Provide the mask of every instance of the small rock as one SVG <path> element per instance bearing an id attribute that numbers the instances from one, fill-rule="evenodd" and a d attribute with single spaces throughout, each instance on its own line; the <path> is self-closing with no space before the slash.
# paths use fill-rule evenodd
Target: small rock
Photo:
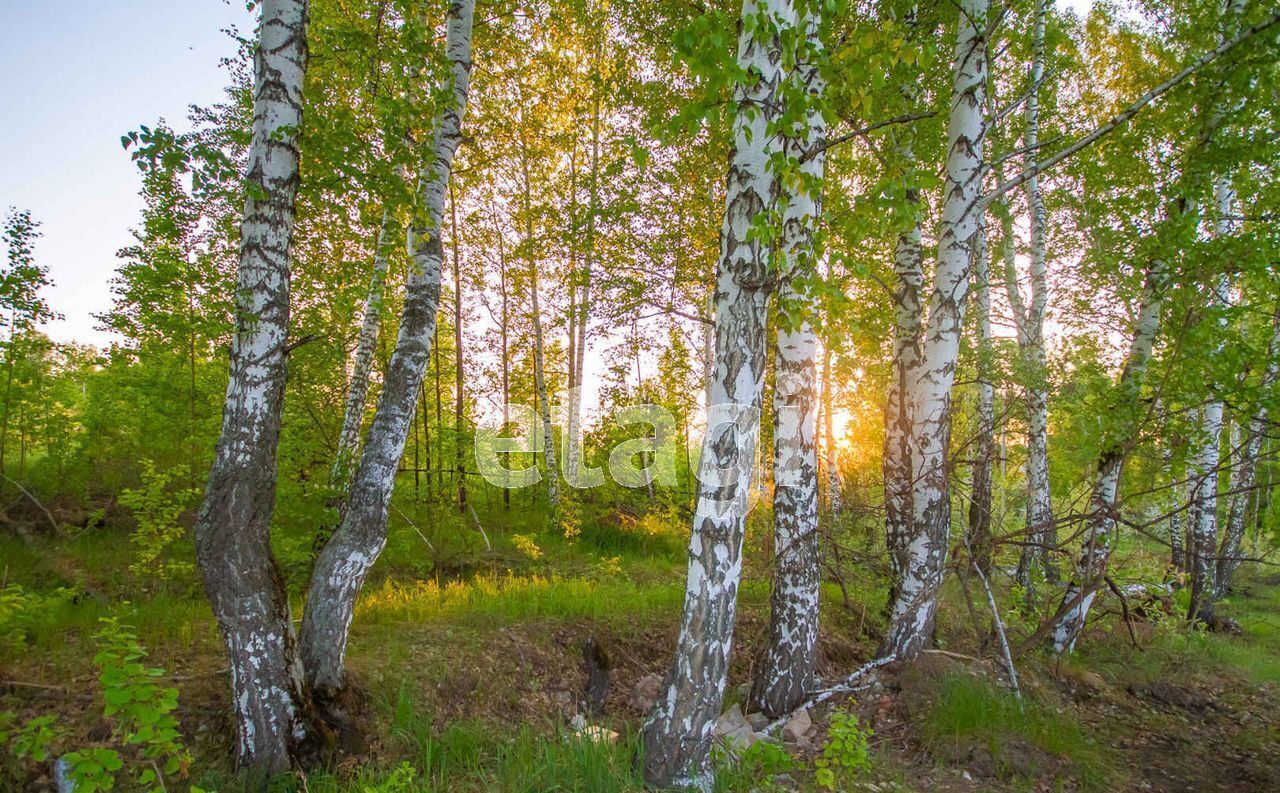
<path id="1" fill-rule="evenodd" d="M 553 693 L 552 697 L 556 704 L 563 709 L 567 709 L 573 706 L 573 696 L 569 691 L 563 690 L 558 690 Z"/>
<path id="2" fill-rule="evenodd" d="M 748 722 L 755 732 L 760 732 L 766 728 L 771 721 L 762 712 L 755 712 L 746 716 Z"/>
<path id="3" fill-rule="evenodd" d="M 576 732 L 580 732 L 587 728 L 588 724 L 584 716 L 580 714 L 575 714 L 570 721 L 570 727 Z"/>
<path id="4" fill-rule="evenodd" d="M 799 743 L 807 734 L 813 726 L 812 721 L 806 709 L 800 711 L 787 722 L 783 729 L 784 738 L 792 742 Z"/>
<path id="5" fill-rule="evenodd" d="M 735 703 L 719 717 L 715 727 L 715 735 L 721 737 L 745 728 L 750 730 L 751 726 L 744 716 L 740 705 Z"/>
<path id="6" fill-rule="evenodd" d="M 651 673 L 640 679 L 631 693 L 629 701 L 634 710 L 644 713 L 651 711 L 662 693 L 663 679 L 657 674 Z"/>

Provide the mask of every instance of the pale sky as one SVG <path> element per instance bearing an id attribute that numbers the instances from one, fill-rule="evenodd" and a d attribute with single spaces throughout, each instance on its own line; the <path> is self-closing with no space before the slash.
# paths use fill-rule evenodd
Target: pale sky
<path id="1" fill-rule="evenodd" d="M 111 337 L 95 329 L 92 314 L 110 308 L 109 281 L 117 264 L 115 252 L 131 241 L 129 230 L 138 223 L 141 207 L 139 174 L 118 140 L 125 132 L 163 117 L 178 129 L 185 129 L 187 105 L 217 102 L 227 78 L 218 61 L 235 53 L 235 43 L 221 30 L 234 23 L 244 35 L 252 32 L 252 20 L 241 0 L 0 0 L 0 93 L 5 104 L 0 135 L 0 210 L 11 205 L 28 209 L 43 224 L 35 255 L 49 268 L 56 286 L 47 294 L 52 307 L 66 317 L 44 328 L 56 340 L 106 344 Z M 1059 0 L 1059 6 L 1085 10 L 1092 0 Z"/>
<path id="2" fill-rule="evenodd" d="M 241 0 L 0 0 L 0 93 L 5 104 L 0 133 L 0 210 L 11 205 L 29 209 L 44 226 L 35 252 L 39 261 L 49 267 L 56 286 L 47 294 L 52 307 L 66 317 L 45 328 L 55 340 L 104 344 L 110 337 L 94 329 L 92 314 L 110 308 L 109 282 L 117 263 L 115 252 L 130 241 L 129 230 L 140 220 L 139 174 L 118 140 L 123 133 L 162 117 L 184 130 L 187 105 L 217 102 L 226 76 L 217 63 L 235 52 L 235 42 L 220 30 L 232 24 L 251 34 L 252 21 Z"/>

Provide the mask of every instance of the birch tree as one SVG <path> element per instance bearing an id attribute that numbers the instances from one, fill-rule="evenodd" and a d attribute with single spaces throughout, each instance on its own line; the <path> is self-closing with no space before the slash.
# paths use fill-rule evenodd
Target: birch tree
<path id="1" fill-rule="evenodd" d="M 986 41 L 987 0 L 961 0 L 954 56 L 952 95 L 947 138 L 947 158 L 937 259 L 927 321 L 922 328 L 920 361 L 911 374 L 904 397 L 911 431 L 907 441 L 911 467 L 910 534 L 901 545 L 901 583 L 894 595 L 888 631 L 882 645 L 882 654 L 908 660 L 927 647 L 931 640 L 948 549 L 951 513 L 947 471 L 947 454 L 950 437 L 950 393 L 954 378 L 974 247 L 980 231 L 985 94 L 988 72 Z"/>
<path id="2" fill-rule="evenodd" d="M 311 577 L 301 635 L 301 653 L 308 682 L 320 701 L 331 701 L 344 688 L 346 642 L 357 595 L 368 572 L 385 545 L 391 493 L 434 342 L 444 253 L 442 239 L 444 203 L 467 104 L 471 69 L 471 47 L 474 0 L 453 0 L 448 9 L 445 53 L 449 66 L 446 89 L 435 112 L 431 142 L 417 191 L 421 207 L 411 230 L 411 261 L 396 343 L 385 375 L 383 387 L 350 490 L 347 513 L 318 558 Z"/>
<path id="3" fill-rule="evenodd" d="M 889 605 L 896 600 L 906 566 L 906 549 L 913 527 L 910 504 L 912 484 L 912 471 L 910 442 L 911 426 L 908 404 L 908 391 L 921 357 L 920 338 L 924 316 L 924 278 L 919 186 L 912 177 L 904 190 L 909 220 L 896 237 L 894 255 L 894 290 L 891 296 L 894 312 L 891 378 L 886 401 L 885 437 L 882 455 L 882 476 L 884 481 L 886 522 L 886 543 L 890 568 Z M 909 127 L 901 131 L 896 148 L 904 173 L 913 177 L 917 162 L 913 130 Z M 916 103 L 920 94 L 914 80 L 907 80 L 899 90 L 908 105 Z M 914 34 L 918 25 L 917 7 L 913 5 L 906 15 L 906 29 Z"/>
<path id="4" fill-rule="evenodd" d="M 1045 77 L 1045 26 L 1050 0 L 1037 0 L 1033 25 L 1032 58 L 1029 93 L 1026 102 L 1024 144 L 1026 151 L 1024 166 L 1031 171 L 1024 186 L 1030 219 L 1030 304 L 1023 301 L 1013 248 L 1012 219 L 1006 212 L 1004 263 L 1006 291 L 1012 308 L 1021 361 L 1023 390 L 1027 413 L 1027 455 L 1025 465 L 1027 497 L 1025 542 L 1018 569 L 1018 579 L 1028 585 L 1030 568 L 1037 560 L 1043 565 L 1046 581 L 1057 581 L 1057 568 L 1047 550 L 1057 545 L 1050 491 L 1048 451 L 1048 397 L 1044 326 L 1048 297 L 1046 270 L 1046 215 L 1039 174 L 1035 166 L 1040 144 L 1039 96 Z"/>
<path id="5" fill-rule="evenodd" d="M 395 229 L 394 218 L 389 206 L 384 206 L 378 233 L 370 279 L 355 350 L 353 354 L 336 457 L 331 477 L 333 486 L 345 490 L 352 461 L 359 444 L 359 435 L 366 409 L 370 379 L 381 321 L 385 287 Z"/>
<path id="6" fill-rule="evenodd" d="M 974 308 L 978 339 L 977 403 L 976 407 L 977 421 L 966 544 L 973 562 L 984 575 L 990 572 L 991 558 L 992 480 L 995 451 L 995 390 L 991 372 L 992 344 L 990 305 L 989 266 L 986 249 L 985 218 L 981 218 L 973 253 Z"/>
<path id="7" fill-rule="evenodd" d="M 1245 532 L 1249 501 L 1258 484 L 1257 471 L 1268 426 L 1267 398 L 1274 387 L 1280 374 L 1280 303 L 1273 314 L 1270 340 L 1266 349 L 1264 368 L 1259 385 L 1259 400 L 1247 423 L 1243 443 L 1238 446 L 1238 460 L 1232 471 L 1230 483 L 1230 498 L 1225 529 L 1217 556 L 1213 598 L 1217 600 L 1227 596 L 1233 575 L 1238 566 Z"/>
<path id="8" fill-rule="evenodd" d="M 816 276 L 815 226 L 819 219 L 824 172 L 826 125 L 819 105 L 826 86 L 818 68 L 821 50 L 816 9 L 806 9 L 798 13 L 797 28 L 806 31 L 808 48 L 802 48 L 791 79 L 811 102 L 801 134 L 784 134 L 783 153 L 798 173 L 785 179 L 780 192 L 782 235 L 780 250 L 782 277 L 778 295 L 779 313 L 775 360 L 773 461 L 774 469 L 774 540 L 775 554 L 769 634 L 751 691 L 751 708 L 772 717 L 788 713 L 801 703 L 812 688 L 818 635 L 820 568 L 818 510 L 817 412 L 817 336 L 808 318 L 816 315 L 816 304 L 805 283 Z"/>
<path id="9" fill-rule="evenodd" d="M 284 773 L 315 734 L 304 695 L 288 598 L 281 573 L 271 555 L 269 534 L 276 489 L 276 458 L 287 366 L 291 244 L 299 175 L 297 138 L 303 111 L 303 85 L 307 62 L 307 0 L 264 0 L 254 61 L 254 108 L 237 278 L 236 327 L 230 354 L 230 376 L 225 397 L 221 433 L 194 532 L 198 566 L 230 660 L 237 766 Z"/>
<path id="10" fill-rule="evenodd" d="M 663 692 L 642 731 L 645 781 L 657 786 L 709 787 L 708 762 L 713 728 L 723 702 L 741 573 L 746 501 L 752 484 L 764 374 L 766 312 L 772 278 L 765 243 L 760 238 L 759 219 L 772 206 L 778 185 L 770 161 L 781 150 L 773 126 L 783 74 L 782 37 L 797 28 L 794 8 L 785 0 L 744 0 L 736 56 L 741 75 L 734 87 L 733 145 L 730 158 L 715 296 L 715 367 L 710 390 L 711 410 L 699 468 L 699 494 L 692 525 L 685 598 L 673 665 L 667 673 Z"/>
<path id="11" fill-rule="evenodd" d="M 1212 615 L 1217 563 L 1214 556 L 1218 550 L 1218 507 L 1219 471 L 1225 406 L 1220 393 L 1222 384 L 1210 383 L 1211 397 L 1202 407 L 1193 458 L 1196 475 L 1193 517 L 1187 550 L 1188 566 L 1191 575 L 1189 619 L 1207 621 Z M 1237 230 L 1233 215 L 1236 196 L 1229 173 L 1218 173 L 1213 181 L 1213 202 L 1215 213 L 1212 232 L 1219 238 L 1231 237 Z M 1216 321 L 1221 335 L 1213 356 L 1221 356 L 1229 321 L 1224 313 L 1231 303 L 1232 279 L 1228 273 L 1218 277 L 1210 290 L 1210 305 L 1220 313 Z M 1211 102 L 1204 135 L 1206 140 L 1219 132 L 1226 123 L 1233 104 L 1223 80 Z M 1219 45 L 1239 27 L 1239 19 L 1246 7 L 1246 0 L 1226 0 L 1222 5 L 1223 18 L 1218 39 Z"/>
<path id="12" fill-rule="evenodd" d="M 1090 501 L 1086 537 L 1071 580 L 1065 591 L 1052 633 L 1053 652 L 1060 655 L 1071 651 L 1080 632 L 1083 628 L 1097 589 L 1104 582 L 1114 529 L 1116 502 L 1120 479 L 1128 449 L 1139 426 L 1138 406 L 1144 377 L 1159 330 L 1166 278 L 1165 264 L 1156 258 L 1147 266 L 1143 294 L 1128 352 L 1116 389 L 1116 397 L 1112 413 L 1118 422 L 1107 438 L 1098 462 Z"/>

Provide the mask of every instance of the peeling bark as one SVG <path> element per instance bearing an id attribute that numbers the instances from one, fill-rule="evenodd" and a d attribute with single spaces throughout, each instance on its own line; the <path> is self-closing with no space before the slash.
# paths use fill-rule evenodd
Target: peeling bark
<path id="1" fill-rule="evenodd" d="M 255 60 L 254 113 L 237 277 L 236 318 L 221 433 L 194 532 L 198 566 L 230 660 L 237 766 L 267 773 L 287 772 L 314 736 L 298 663 L 287 594 L 271 552 L 269 531 L 276 487 L 278 442 L 287 368 L 291 244 L 299 179 L 297 134 L 302 120 L 303 87 L 308 54 L 306 33 L 308 10 L 307 0 L 264 0 Z"/>
<path id="2" fill-rule="evenodd" d="M 985 92 L 988 73 L 985 36 L 988 0 L 961 0 L 954 63 L 953 92 L 948 132 L 948 153 L 937 261 L 928 319 L 921 341 L 921 357 L 908 384 L 906 396 L 910 428 L 909 447 L 912 479 L 910 535 L 902 550 L 901 583 L 896 592 L 881 654 L 910 660 L 927 647 L 932 638 L 939 590 L 945 570 L 951 522 L 947 462 L 950 433 L 950 393 L 954 380 L 973 250 L 980 229 Z"/>
<path id="3" fill-rule="evenodd" d="M 745 27 L 739 34 L 737 61 L 750 76 L 736 87 L 732 153 L 730 158 L 715 299 L 715 368 L 710 391 L 711 405 L 740 409 L 726 421 L 710 416 L 699 468 L 699 495 L 692 526 L 685 598 L 674 662 L 666 677 L 664 691 L 642 731 L 645 780 L 654 786 L 709 787 L 708 761 L 713 728 L 723 702 L 741 572 L 747 498 L 752 484 L 765 365 L 765 333 L 767 304 L 772 282 L 767 252 L 750 232 L 754 219 L 773 204 L 778 184 L 769 162 L 780 146 L 768 129 L 777 104 L 782 76 L 780 35 L 796 26 L 795 12 L 786 0 L 743 0 L 742 20 L 765 18 L 764 29 L 754 34 Z"/>
<path id="4" fill-rule="evenodd" d="M 786 191 L 781 252 L 784 281 L 779 291 L 779 304 L 785 316 L 779 316 L 774 369 L 774 532 L 775 556 L 769 637 L 757 670 L 750 697 L 752 709 L 774 718 L 797 708 L 812 688 L 817 653 L 820 571 L 818 510 L 817 423 L 817 337 L 808 319 L 816 314 L 816 300 L 794 288 L 794 280 L 815 274 L 816 262 L 813 238 L 820 211 L 825 159 L 821 149 L 826 137 L 826 124 L 819 109 L 810 110 L 804 135 L 783 138 L 784 153 L 796 161 L 808 187 Z M 826 89 L 816 62 L 798 63 L 794 77 L 815 97 L 821 97 Z M 811 42 L 817 42 L 817 15 L 801 21 Z M 808 151 L 817 151 L 814 156 L 801 160 Z"/>
<path id="5" fill-rule="evenodd" d="M 386 374 L 383 387 L 351 487 L 347 511 L 337 531 L 318 558 L 311 578 L 301 636 L 301 651 L 308 682 L 323 699 L 341 692 L 345 679 L 345 649 L 356 598 L 368 571 L 385 546 L 388 511 L 395 479 L 434 342 L 441 287 L 443 252 L 441 236 L 444 203 L 467 101 L 471 68 L 471 40 L 474 0 L 456 0 L 449 5 L 445 53 L 450 63 L 451 101 L 440 105 L 436 115 L 429 164 L 419 183 L 419 198 L 424 212 L 412 229 L 411 262 L 397 340 Z"/>

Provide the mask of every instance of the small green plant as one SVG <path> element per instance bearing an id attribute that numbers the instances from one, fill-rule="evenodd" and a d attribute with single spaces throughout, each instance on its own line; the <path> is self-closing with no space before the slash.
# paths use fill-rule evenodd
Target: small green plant
<path id="1" fill-rule="evenodd" d="M 30 591 L 17 584 L 10 584 L 0 589 L 0 647 L 14 652 L 24 650 L 33 630 L 47 621 L 51 613 L 72 598 L 71 590 L 59 588 L 46 595 Z"/>
<path id="2" fill-rule="evenodd" d="M 715 791 L 758 790 L 775 790 L 772 779 L 797 767 L 797 762 L 779 745 L 767 740 L 759 740 L 744 748 L 729 748 L 713 747 L 712 758 L 715 769 Z"/>
<path id="3" fill-rule="evenodd" d="M 815 779 L 820 787 L 836 791 L 839 780 L 848 774 L 862 774 L 869 770 L 871 765 L 869 742 L 874 733 L 870 726 L 863 727 L 855 714 L 837 710 L 829 717 L 828 738 L 821 755 L 815 762 Z"/>
<path id="4" fill-rule="evenodd" d="M 142 460 L 141 487 L 122 491 L 119 498 L 120 503 L 132 511 L 137 524 L 131 537 L 136 556 L 129 569 L 136 575 L 171 579 L 190 574 L 195 567 L 189 562 L 167 558 L 172 545 L 182 539 L 184 530 L 179 521 L 182 513 L 188 509 L 198 495 L 198 491 L 191 488 L 173 488 L 170 483 L 177 475 L 177 471 L 158 471 L 150 460 Z"/>
<path id="5" fill-rule="evenodd" d="M 534 562 L 543 557 L 543 551 L 537 544 L 532 535 L 522 534 L 512 534 L 512 541 L 516 548 L 524 555 Z"/>
<path id="6" fill-rule="evenodd" d="M 55 723 L 58 718 L 54 715 L 44 715 L 30 719 L 14 732 L 9 740 L 11 751 L 16 759 L 44 764 L 53 756 L 53 746 L 66 737 L 66 730 Z"/>
<path id="7" fill-rule="evenodd" d="M 17 788 L 26 777 L 26 767 L 31 764 L 45 764 L 58 754 L 56 748 L 66 737 L 66 730 L 56 723 L 56 716 L 48 715 L 33 717 L 19 726 L 17 715 L 10 711 L 0 712 L 0 747 L 7 746 L 9 751 L 0 756 L 0 784 L 8 783 Z"/>
<path id="8" fill-rule="evenodd" d="M 409 762 L 402 762 L 386 780 L 379 784 L 364 785 L 364 793 L 411 793 L 416 789 L 417 771 Z"/>
<path id="9" fill-rule="evenodd" d="M 75 793 L 95 793 L 114 789 L 117 774 L 124 764 L 118 752 L 107 748 L 91 748 L 81 751 L 71 752 L 64 756 L 67 766 L 68 777 L 73 780 Z"/>
<path id="10" fill-rule="evenodd" d="M 165 790 L 165 777 L 185 774 L 191 759 L 182 742 L 175 713 L 178 702 L 178 689 L 160 685 L 158 680 L 166 674 L 164 669 L 146 666 L 143 662 L 147 655 L 132 628 L 119 622 L 116 618 L 103 618 L 101 630 L 94 637 L 99 649 L 93 660 L 99 669 L 105 704 L 104 715 L 114 721 L 113 736 L 130 751 L 137 766 L 135 781 L 144 791 Z"/>

